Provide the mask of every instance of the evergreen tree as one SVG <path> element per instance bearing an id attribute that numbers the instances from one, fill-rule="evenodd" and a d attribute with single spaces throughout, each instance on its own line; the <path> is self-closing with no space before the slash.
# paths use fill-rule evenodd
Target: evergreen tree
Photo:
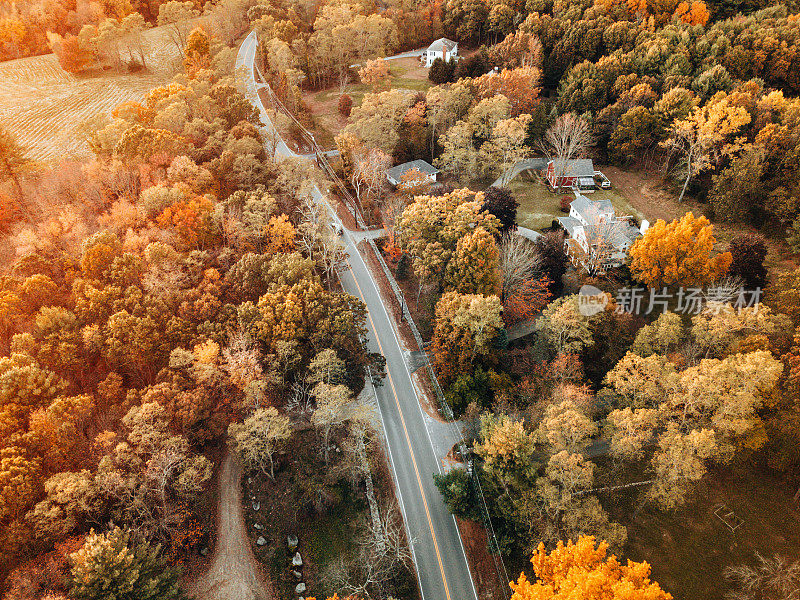
<path id="1" fill-rule="evenodd" d="M 71 596 L 78 600 L 184 600 L 187 596 L 180 588 L 178 571 L 170 567 L 161 554 L 159 546 L 152 546 L 146 542 L 134 542 L 129 534 L 117 528 L 105 534 L 90 533 L 81 549 L 70 556 L 72 564 L 71 579 Z"/>

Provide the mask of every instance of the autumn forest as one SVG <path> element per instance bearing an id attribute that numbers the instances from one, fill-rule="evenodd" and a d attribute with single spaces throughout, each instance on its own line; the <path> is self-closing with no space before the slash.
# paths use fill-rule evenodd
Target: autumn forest
<path id="1" fill-rule="evenodd" d="M 18 0 L 0 5 L 0 597 L 6 600 L 390 600 L 568 600 L 792 600 L 800 590 L 800 5 L 764 0 Z"/>

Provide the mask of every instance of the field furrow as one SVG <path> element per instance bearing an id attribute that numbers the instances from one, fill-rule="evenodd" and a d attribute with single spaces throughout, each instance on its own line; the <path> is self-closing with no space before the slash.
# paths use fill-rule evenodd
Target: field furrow
<path id="1" fill-rule="evenodd" d="M 147 58 L 148 71 L 135 74 L 110 71 L 86 77 L 77 77 L 62 70 L 55 55 L 37 56 L 0 63 L 0 123 L 16 135 L 20 143 L 26 147 L 30 158 L 46 162 L 67 158 L 83 158 L 91 153 L 82 133 L 82 125 L 98 115 L 108 115 L 119 105 L 128 101 L 141 100 L 148 91 L 169 81 L 181 62 L 176 48 L 162 27 L 147 32 L 149 50 Z"/>

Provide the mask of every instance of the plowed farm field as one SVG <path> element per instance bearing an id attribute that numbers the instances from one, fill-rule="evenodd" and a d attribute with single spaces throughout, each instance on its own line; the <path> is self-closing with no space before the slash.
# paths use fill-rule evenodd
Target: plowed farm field
<path id="1" fill-rule="evenodd" d="M 150 50 L 147 62 L 148 69 L 137 73 L 117 72 L 112 70 L 85 76 L 76 76 L 62 70 L 54 54 L 19 59 L 0 63 L 0 123 L 17 137 L 18 141 L 25 146 L 29 157 L 35 160 L 49 162 L 65 158 L 82 158 L 91 155 L 84 131 L 85 125 L 99 115 L 109 115 L 114 108 L 127 101 L 140 100 L 150 90 L 170 80 L 181 63 L 177 48 L 170 42 L 162 28 L 154 28 L 146 33 Z"/>

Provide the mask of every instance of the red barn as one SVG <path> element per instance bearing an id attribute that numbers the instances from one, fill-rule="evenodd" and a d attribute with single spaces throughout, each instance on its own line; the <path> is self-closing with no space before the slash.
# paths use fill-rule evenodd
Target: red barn
<path id="1" fill-rule="evenodd" d="M 547 179 L 550 185 L 554 189 L 576 187 L 581 190 L 594 189 L 595 185 L 594 178 L 594 169 L 592 159 L 578 159 L 563 161 L 556 159 L 548 162 L 547 167 Z"/>

